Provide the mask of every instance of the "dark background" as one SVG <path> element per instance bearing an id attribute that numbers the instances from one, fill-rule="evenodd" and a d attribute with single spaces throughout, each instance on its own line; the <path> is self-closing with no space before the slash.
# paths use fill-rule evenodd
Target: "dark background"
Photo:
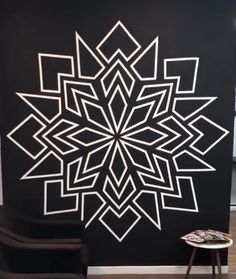
<path id="1" fill-rule="evenodd" d="M 133 1 L 55 1 L 1 1 L 0 7 L 1 19 L 0 88 L 3 184 L 4 203 L 32 215 L 43 217 L 43 180 L 18 180 L 32 165 L 32 159 L 27 156 L 6 138 L 6 134 L 10 132 L 18 123 L 29 115 L 30 109 L 23 104 L 14 92 L 39 93 L 38 53 L 49 53 L 75 55 L 75 32 L 76 30 L 93 50 L 119 19 L 144 48 L 159 35 L 159 67 L 162 68 L 163 58 L 188 57 L 194 56 L 200 57 L 200 61 L 196 89 L 196 96 L 215 96 L 219 98 L 205 109 L 204 115 L 228 130 L 231 134 L 205 155 L 205 161 L 216 168 L 216 172 L 189 173 L 193 178 L 199 209 L 198 214 L 167 210 L 162 210 L 161 215 L 163 226 L 161 231 L 157 230 L 147 219 L 143 218 L 120 244 L 99 221 L 94 222 L 87 228 L 87 240 L 90 252 L 90 264 L 103 266 L 116 265 L 186 265 L 190 249 L 178 238 L 187 232 L 200 228 L 212 228 L 224 231 L 228 231 L 232 153 L 232 137 L 234 106 L 234 87 L 236 70 L 235 51 L 235 1 L 143 1 L 139 0 Z M 76 213 L 71 213 L 52 217 L 61 218 L 76 218 Z M 203 255 L 197 259 L 199 264 L 207 264 L 208 255 Z M 223 264 L 226 264 L 226 252 L 223 258 Z"/>

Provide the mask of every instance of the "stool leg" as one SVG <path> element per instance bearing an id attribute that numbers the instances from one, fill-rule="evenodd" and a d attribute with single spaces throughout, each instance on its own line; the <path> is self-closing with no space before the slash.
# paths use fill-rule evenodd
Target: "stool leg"
<path id="1" fill-rule="evenodd" d="M 214 277 L 215 275 L 215 270 L 216 256 L 215 250 L 213 250 L 211 251 L 212 257 L 212 273 Z"/>
<path id="2" fill-rule="evenodd" d="M 188 279 L 189 278 L 189 274 L 194 260 L 197 249 L 197 247 L 194 247 L 192 252 L 188 267 L 186 272 L 185 279 Z"/>
<path id="3" fill-rule="evenodd" d="M 218 268 L 219 279 L 221 278 L 222 273 L 221 268 L 221 264 L 219 250 L 217 250 L 215 251 L 216 255 L 216 260 Z"/>

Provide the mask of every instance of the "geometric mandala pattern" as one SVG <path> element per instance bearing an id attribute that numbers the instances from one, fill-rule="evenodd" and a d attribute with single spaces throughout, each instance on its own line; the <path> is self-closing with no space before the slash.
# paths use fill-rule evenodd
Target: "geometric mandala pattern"
<path id="1" fill-rule="evenodd" d="M 166 58 L 160 61 L 158 56 L 160 39 L 158 37 L 146 47 L 142 47 L 119 20 L 98 45 L 92 50 L 82 37 L 76 32 L 76 56 L 45 53 L 38 53 L 40 90 L 38 94 L 17 92 L 17 96 L 31 109 L 31 114 L 8 133 L 7 137 L 33 160 L 32 167 L 23 173 L 21 179 L 42 179 L 44 187 L 44 215 L 78 211 L 87 228 L 94 220 L 99 221 L 120 243 L 142 218 L 147 218 L 159 231 L 165 224 L 161 217 L 162 210 L 172 210 L 198 213 L 199 210 L 192 173 L 197 172 L 216 171 L 203 157 L 227 135 L 228 131 L 204 115 L 204 111 L 217 98 L 195 96 L 199 63 L 199 57 Z M 188 78 L 186 83 L 186 78 L 180 69 L 187 68 Z M 164 77 L 160 79 L 159 70 Z M 50 80 L 47 76 L 50 70 Z M 118 39 L 122 35 L 123 41 Z"/>

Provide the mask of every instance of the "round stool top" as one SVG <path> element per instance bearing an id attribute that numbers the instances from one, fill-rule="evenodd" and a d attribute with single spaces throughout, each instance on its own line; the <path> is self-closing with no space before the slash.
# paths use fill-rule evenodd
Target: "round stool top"
<path id="1" fill-rule="evenodd" d="M 231 240 L 230 238 L 229 242 L 217 243 L 199 243 L 193 242 L 186 240 L 185 242 L 189 245 L 199 248 L 210 249 L 220 249 L 227 248 L 231 246 L 232 246 L 233 242 L 232 238 Z"/>

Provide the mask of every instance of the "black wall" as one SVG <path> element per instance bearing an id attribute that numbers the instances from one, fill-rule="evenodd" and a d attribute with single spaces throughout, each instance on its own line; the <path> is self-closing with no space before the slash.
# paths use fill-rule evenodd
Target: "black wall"
<path id="1" fill-rule="evenodd" d="M 1 123 L 4 203 L 32 215 L 44 218 L 80 218 L 86 222 L 91 265 L 186 265 L 189 249 L 180 239 L 182 235 L 195 229 L 207 228 L 228 231 L 231 170 L 235 68 L 234 40 L 235 32 L 235 8 L 232 1 L 52 1 L 1 1 Z M 206 256 L 198 259 L 198 264 L 208 264 Z M 222 261 L 226 264 L 226 253 Z"/>

